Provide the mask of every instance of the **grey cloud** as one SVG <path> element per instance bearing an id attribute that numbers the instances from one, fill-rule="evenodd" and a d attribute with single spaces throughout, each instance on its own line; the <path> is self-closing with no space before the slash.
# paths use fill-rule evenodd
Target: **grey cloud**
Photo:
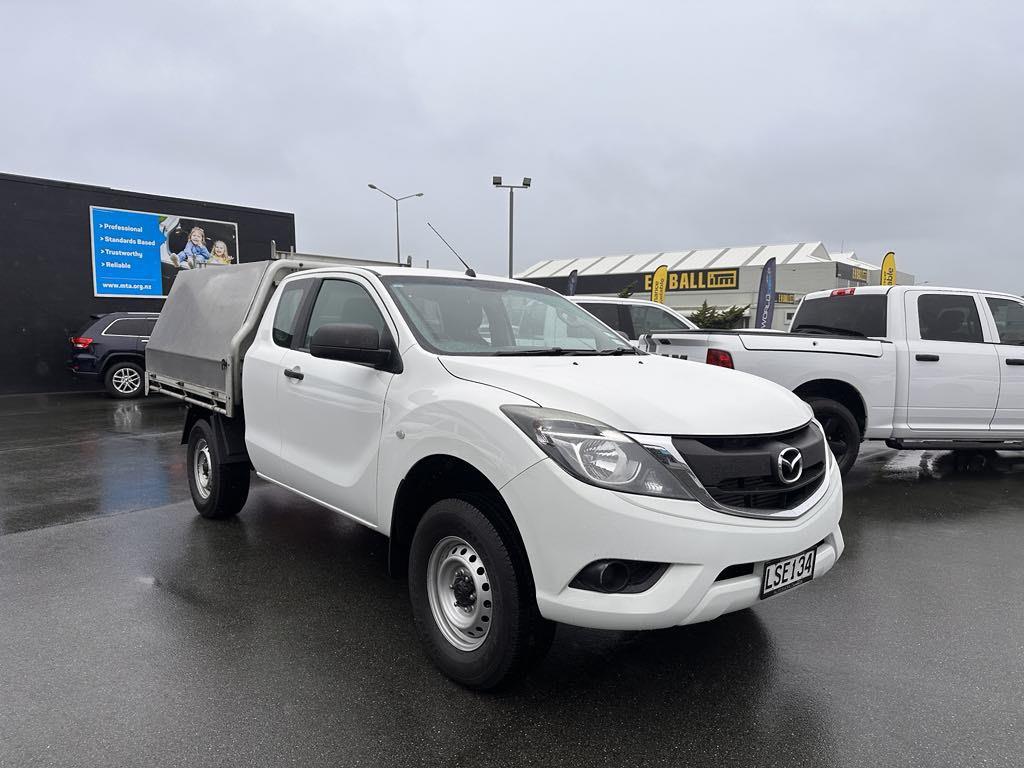
<path id="1" fill-rule="evenodd" d="M 393 252 L 392 208 L 365 187 L 370 180 L 395 193 L 423 191 L 427 197 L 403 203 L 403 250 L 442 266 L 453 261 L 423 223 L 432 220 L 480 270 L 503 272 L 507 200 L 488 185 L 491 174 L 531 175 L 536 186 L 517 198 L 517 261 L 751 243 L 825 240 L 832 250 L 853 248 L 870 261 L 895 248 L 903 268 L 931 281 L 1024 289 L 1016 226 L 1024 191 L 1024 152 L 1018 135 L 1024 109 L 1024 63 L 1017 41 L 1024 11 L 1010 3 L 702 3 L 522 2 L 510 7 L 468 3 L 296 2 L 292 3 L 5 3 L 1 9 L 8 67 L 0 86 L 7 118 L 0 122 L 0 164 L 2 170 L 295 211 L 301 249 L 390 258 Z"/>

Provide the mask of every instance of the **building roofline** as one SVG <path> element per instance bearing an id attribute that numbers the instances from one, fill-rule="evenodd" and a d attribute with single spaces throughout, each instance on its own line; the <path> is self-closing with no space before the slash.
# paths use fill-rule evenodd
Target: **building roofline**
<path id="1" fill-rule="evenodd" d="M 149 198 L 158 201 L 165 201 L 175 203 L 184 203 L 230 210 L 235 210 L 274 216 L 288 217 L 294 220 L 294 213 L 242 205 L 177 197 L 101 186 L 76 182 L 72 182 L 6 173 L 0 173 L 0 181 L 5 181 L 30 184 L 68 189 L 74 189 Z"/>

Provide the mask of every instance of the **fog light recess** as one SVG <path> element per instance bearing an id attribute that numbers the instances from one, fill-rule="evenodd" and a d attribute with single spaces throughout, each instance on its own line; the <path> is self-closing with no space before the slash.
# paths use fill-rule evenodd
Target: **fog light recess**
<path id="1" fill-rule="evenodd" d="M 582 569 L 570 583 L 569 587 L 584 590 L 612 594 L 632 594 L 644 592 L 656 583 L 668 568 L 668 564 L 642 561 L 611 559 L 604 559 L 592 562 Z"/>

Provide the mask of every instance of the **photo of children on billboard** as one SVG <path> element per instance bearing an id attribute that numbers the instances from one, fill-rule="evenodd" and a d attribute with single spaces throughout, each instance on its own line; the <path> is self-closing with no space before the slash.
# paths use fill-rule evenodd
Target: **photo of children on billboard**
<path id="1" fill-rule="evenodd" d="M 237 225 L 233 223 L 174 216 L 161 218 L 160 227 L 166 238 L 161 254 L 161 271 L 165 294 L 169 291 L 171 282 L 179 271 L 238 263 L 238 244 Z"/>

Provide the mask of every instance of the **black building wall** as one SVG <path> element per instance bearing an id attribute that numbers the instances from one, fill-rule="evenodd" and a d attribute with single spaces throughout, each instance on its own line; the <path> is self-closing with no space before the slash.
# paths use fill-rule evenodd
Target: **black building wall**
<path id="1" fill-rule="evenodd" d="M 94 298 L 90 206 L 153 212 L 237 223 L 239 260 L 243 262 L 269 259 L 272 239 L 282 251 L 295 246 L 294 214 L 115 190 L 107 188 L 10 175 L 0 173 L 0 344 L 3 351 L 0 366 L 0 394 L 57 391 L 81 388 L 65 369 L 69 337 L 78 333 L 87 323 L 91 314 L 115 311 L 159 311 L 164 300 L 148 298 Z"/>

